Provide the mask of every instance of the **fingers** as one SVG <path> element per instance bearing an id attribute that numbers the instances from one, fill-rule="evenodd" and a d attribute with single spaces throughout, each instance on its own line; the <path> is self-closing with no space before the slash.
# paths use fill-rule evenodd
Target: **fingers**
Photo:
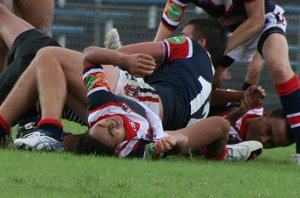
<path id="1" fill-rule="evenodd" d="M 150 55 L 144 54 L 133 54 L 135 55 L 131 55 L 131 62 L 128 68 L 129 68 L 129 70 L 134 76 L 139 77 L 143 77 L 147 75 L 151 75 L 154 71 L 156 67 L 156 63 L 154 59 Z"/>
<path id="2" fill-rule="evenodd" d="M 166 152 L 172 149 L 175 145 L 175 143 L 166 138 L 161 138 L 163 139 L 160 139 L 156 142 L 154 144 L 154 148 L 157 154 L 158 153 Z"/>
<path id="3" fill-rule="evenodd" d="M 139 68 L 144 70 L 147 71 L 153 71 L 155 69 L 156 65 L 156 63 L 154 59 L 150 56 L 145 54 L 142 54 L 138 56 L 139 60 L 138 65 L 139 63 Z"/>
<path id="4" fill-rule="evenodd" d="M 266 95 L 265 88 L 264 90 L 261 86 L 255 85 L 250 86 L 247 90 L 247 92 L 248 90 L 250 94 L 252 94 L 256 93 L 260 95 L 260 97 L 264 98 Z"/>

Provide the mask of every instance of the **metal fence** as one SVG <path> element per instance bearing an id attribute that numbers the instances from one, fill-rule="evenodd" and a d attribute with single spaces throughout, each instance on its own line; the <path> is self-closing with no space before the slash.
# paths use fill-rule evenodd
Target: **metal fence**
<path id="1" fill-rule="evenodd" d="M 125 45 L 140 42 L 153 40 L 161 18 L 162 10 L 164 6 L 160 0 L 152 1 L 137 1 L 134 5 L 129 3 L 124 0 L 124 3 L 117 3 L 113 0 L 107 0 L 97 1 L 93 0 L 79 1 L 57 1 L 56 4 L 53 28 L 53 36 L 64 46 L 71 49 L 82 51 L 85 47 L 93 45 L 102 46 L 104 39 L 104 35 L 109 28 L 114 27 L 118 29 L 122 42 Z M 294 70 L 298 72 L 297 66 L 300 61 L 300 4 L 299 7 L 286 6 L 286 17 L 288 21 L 287 37 L 290 48 L 290 58 Z M 261 79 L 261 84 L 267 91 L 267 96 L 264 101 L 265 108 L 272 108 L 281 104 L 272 85 L 272 82 L 265 65 Z M 246 63 L 236 63 L 230 68 L 233 78 L 229 81 L 224 81 L 223 88 L 240 89 L 246 72 Z M 187 21 L 193 18 L 206 16 L 200 9 L 195 9 L 194 6 L 189 6 L 183 18 L 181 26 Z M 181 27 L 177 29 L 180 31 Z M 115 1 L 120 2 L 119 0 Z"/>

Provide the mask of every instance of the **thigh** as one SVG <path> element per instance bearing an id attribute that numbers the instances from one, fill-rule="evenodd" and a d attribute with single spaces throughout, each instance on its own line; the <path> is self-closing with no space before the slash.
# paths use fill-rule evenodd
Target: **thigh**
<path id="1" fill-rule="evenodd" d="M 29 0 L 31 1 L 25 0 L 14 0 L 14 9 L 18 14 L 22 18 L 36 28 L 45 31 L 50 37 L 51 33 L 52 23 L 53 19 L 54 9 L 54 0 Z"/>
<path id="2" fill-rule="evenodd" d="M 0 33 L 2 38 L 5 42 L 8 48 L 12 48 L 11 47 L 15 39 L 23 32 L 29 29 L 32 29 L 33 27 L 25 21 L 15 15 L 5 7 L 1 5 L 0 10 L 0 16 L 1 20 L 0 27 Z"/>
<path id="3" fill-rule="evenodd" d="M 46 49 L 45 54 L 46 56 L 50 55 L 51 56 L 51 60 L 55 60 L 57 64 L 59 64 L 62 68 L 64 72 L 66 78 L 67 84 L 68 94 L 72 96 L 82 103 L 83 104 L 87 104 L 86 94 L 86 90 L 82 79 L 83 66 L 82 61 L 82 53 L 76 51 L 63 48 L 51 47 Z"/>

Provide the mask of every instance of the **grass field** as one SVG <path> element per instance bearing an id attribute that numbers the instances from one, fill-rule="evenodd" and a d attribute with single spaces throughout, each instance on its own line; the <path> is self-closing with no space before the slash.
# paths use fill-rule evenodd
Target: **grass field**
<path id="1" fill-rule="evenodd" d="M 51 153 L 18 151 L 12 147 L 0 151 L 0 171 L 0 197 L 6 198 L 11 197 L 273 197 L 300 197 L 300 166 L 287 156 L 294 153 L 295 147 L 291 147 L 268 150 L 264 150 L 263 155 L 255 161 L 241 162 L 208 161 L 195 158 L 188 159 L 179 157 L 158 161 L 152 161 L 133 159 L 123 159 L 86 156 L 78 156 L 68 153 Z M 84 128 L 66 122 L 65 130 L 71 130 L 84 131 Z"/>

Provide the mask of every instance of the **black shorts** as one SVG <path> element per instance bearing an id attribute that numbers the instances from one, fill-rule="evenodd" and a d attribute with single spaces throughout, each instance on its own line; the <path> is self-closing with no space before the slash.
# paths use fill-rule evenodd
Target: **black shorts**
<path id="1" fill-rule="evenodd" d="M 2 103 L 20 76 L 29 65 L 35 56 L 39 49 L 48 46 L 60 46 L 54 39 L 44 34 L 38 30 L 34 29 L 30 29 L 20 34 L 15 40 L 12 46 L 8 53 L 4 70 L 0 75 L 0 103 Z"/>

